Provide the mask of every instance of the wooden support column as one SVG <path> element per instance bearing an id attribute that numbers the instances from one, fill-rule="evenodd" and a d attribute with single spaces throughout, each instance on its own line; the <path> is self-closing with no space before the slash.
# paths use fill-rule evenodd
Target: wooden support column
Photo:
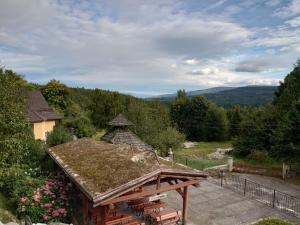
<path id="1" fill-rule="evenodd" d="M 87 197 L 83 195 L 83 201 L 82 208 L 83 212 L 82 210 L 83 220 L 83 225 L 88 225 L 88 210 L 89 204 L 88 206 L 88 201 Z"/>
<path id="2" fill-rule="evenodd" d="M 157 178 L 157 183 L 156 188 L 157 190 L 160 189 L 161 185 L 161 180 L 160 182 L 161 178 L 159 174 Z M 158 195 L 161 193 L 157 193 Z"/>
<path id="3" fill-rule="evenodd" d="M 182 224 L 185 225 L 186 225 L 187 221 L 188 207 L 188 186 L 186 186 L 185 188 L 184 186 L 183 197 L 183 209 Z"/>
<path id="4" fill-rule="evenodd" d="M 106 215 L 106 210 L 107 206 L 100 206 L 96 208 L 95 209 L 97 213 L 95 219 L 95 225 L 105 225 Z"/>

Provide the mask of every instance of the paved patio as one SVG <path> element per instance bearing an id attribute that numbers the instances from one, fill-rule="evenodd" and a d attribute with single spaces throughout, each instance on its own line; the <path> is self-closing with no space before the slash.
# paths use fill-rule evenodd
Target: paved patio
<path id="1" fill-rule="evenodd" d="M 261 218 L 266 218 L 270 217 L 275 218 L 281 218 L 295 223 L 296 224 L 300 224 L 300 219 L 272 208 L 257 201 L 249 199 L 228 189 L 223 188 L 209 181 L 204 181 L 199 188 L 189 187 L 189 200 L 188 225 L 243 225 L 250 224 Z M 170 206 L 176 209 L 181 209 L 182 205 L 182 199 L 177 192 L 173 191 L 168 193 L 167 201 Z"/>

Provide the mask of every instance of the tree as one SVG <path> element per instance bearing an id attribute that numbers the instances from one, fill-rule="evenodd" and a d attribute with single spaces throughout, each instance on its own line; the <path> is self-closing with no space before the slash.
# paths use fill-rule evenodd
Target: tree
<path id="1" fill-rule="evenodd" d="M 1 168 L 5 167 L 3 164 L 21 163 L 22 161 L 24 148 L 26 148 L 27 141 L 33 138 L 29 125 L 26 120 L 25 107 L 25 91 L 20 81 L 22 78 L 12 71 L 0 69 L 0 140 Z"/>
<path id="2" fill-rule="evenodd" d="M 220 107 L 218 107 L 214 104 L 210 104 L 205 120 L 205 133 L 206 140 L 211 141 L 222 141 L 227 140 L 228 136 L 229 123 L 227 117 L 226 113 L 224 109 Z"/>
<path id="3" fill-rule="evenodd" d="M 189 119 L 187 123 L 187 126 L 190 132 L 189 137 L 193 140 L 199 141 L 204 140 L 206 140 L 206 120 L 210 104 L 206 98 L 201 96 L 196 96 L 191 99 L 190 108 L 191 106 L 190 110 Z"/>
<path id="4" fill-rule="evenodd" d="M 184 90 L 180 90 L 177 92 L 177 96 L 175 100 L 172 104 L 170 110 L 170 115 L 172 123 L 174 124 L 179 131 L 184 133 L 188 136 L 191 136 L 189 135 L 190 133 L 189 129 L 187 126 L 189 120 L 190 108 L 190 101 L 186 95 L 185 91 Z"/>
<path id="5" fill-rule="evenodd" d="M 275 130 L 272 139 L 273 146 L 272 147 L 272 152 L 273 156 L 286 162 L 293 163 L 299 163 L 300 153 L 300 101 L 297 101 L 292 107 L 285 117 L 282 120 L 279 125 Z"/>
<path id="6" fill-rule="evenodd" d="M 298 60 L 292 72 L 291 72 L 285 77 L 284 82 L 281 82 L 277 92 L 275 93 L 276 97 L 275 96 L 274 104 L 282 113 L 286 113 L 294 103 L 298 101 L 300 98 L 300 60 Z"/>
<path id="7" fill-rule="evenodd" d="M 165 130 L 164 130 L 158 134 L 159 142 L 160 155 L 165 156 L 167 156 L 169 148 L 176 149 L 181 146 L 185 139 L 185 135 L 179 132 L 174 128 L 173 127 L 169 127 Z"/>
<path id="8" fill-rule="evenodd" d="M 240 125 L 243 119 L 242 110 L 240 106 L 238 105 L 236 105 L 231 108 L 227 110 L 227 115 L 229 122 L 229 135 L 231 138 L 236 137 L 239 133 L 239 131 L 241 127 Z"/>
<path id="9" fill-rule="evenodd" d="M 63 127 L 59 126 L 60 127 L 55 127 L 53 131 L 47 134 L 46 141 L 49 147 L 55 146 L 57 145 L 66 143 L 72 141 L 73 139 L 72 135 Z"/>
<path id="10" fill-rule="evenodd" d="M 93 94 L 92 97 L 92 102 L 89 108 L 91 111 L 91 118 L 94 125 L 99 128 L 105 128 L 107 127 L 107 123 L 117 115 L 122 112 L 125 111 L 125 97 L 124 97 L 120 94 L 116 92 L 103 91 L 103 90 L 96 89 Z"/>
<path id="11" fill-rule="evenodd" d="M 26 119 L 25 104 L 26 99 L 25 90 L 26 82 L 18 75 L 12 71 L 0 69 L 0 187 L 2 191 L 9 195 L 11 195 L 17 181 L 24 178 L 24 176 L 39 176 L 40 172 L 39 168 L 41 165 L 40 163 L 45 154 L 44 144 L 34 141 L 32 132 Z"/>
<path id="12" fill-rule="evenodd" d="M 49 104 L 53 107 L 60 112 L 62 112 L 66 109 L 67 105 L 67 98 L 69 93 L 67 87 L 63 84 L 59 82 L 61 81 L 56 80 L 52 80 L 46 84 L 41 90 L 43 95 L 46 99 Z"/>

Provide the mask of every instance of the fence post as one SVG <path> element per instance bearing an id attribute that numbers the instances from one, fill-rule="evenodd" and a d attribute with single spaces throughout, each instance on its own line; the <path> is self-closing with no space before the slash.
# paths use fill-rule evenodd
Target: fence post
<path id="1" fill-rule="evenodd" d="M 221 172 L 221 187 L 223 187 L 223 169 Z"/>
<path id="2" fill-rule="evenodd" d="M 276 190 L 274 188 L 273 197 L 273 203 L 272 204 L 273 208 L 275 208 L 275 204 L 276 194 Z"/>
<path id="3" fill-rule="evenodd" d="M 247 179 L 245 177 L 244 184 L 244 196 L 246 196 L 246 191 Z"/>
<path id="4" fill-rule="evenodd" d="M 186 165 L 188 165 L 188 159 L 186 157 Z"/>

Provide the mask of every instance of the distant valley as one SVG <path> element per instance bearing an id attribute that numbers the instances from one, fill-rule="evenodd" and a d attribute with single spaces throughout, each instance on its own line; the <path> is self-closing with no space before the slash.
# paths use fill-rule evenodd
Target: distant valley
<path id="1" fill-rule="evenodd" d="M 218 105 L 228 108 L 234 105 L 238 104 L 242 106 L 259 106 L 267 104 L 273 101 L 275 94 L 274 94 L 277 89 L 277 86 L 246 86 L 242 87 L 217 87 L 201 90 L 191 91 L 187 92 L 188 97 L 199 96 L 203 96 L 210 100 L 210 101 L 214 102 Z M 155 97 L 147 98 L 153 100 L 158 100 L 162 102 L 167 104 L 171 102 L 176 97 L 176 93 L 171 94 L 162 95 Z"/>

